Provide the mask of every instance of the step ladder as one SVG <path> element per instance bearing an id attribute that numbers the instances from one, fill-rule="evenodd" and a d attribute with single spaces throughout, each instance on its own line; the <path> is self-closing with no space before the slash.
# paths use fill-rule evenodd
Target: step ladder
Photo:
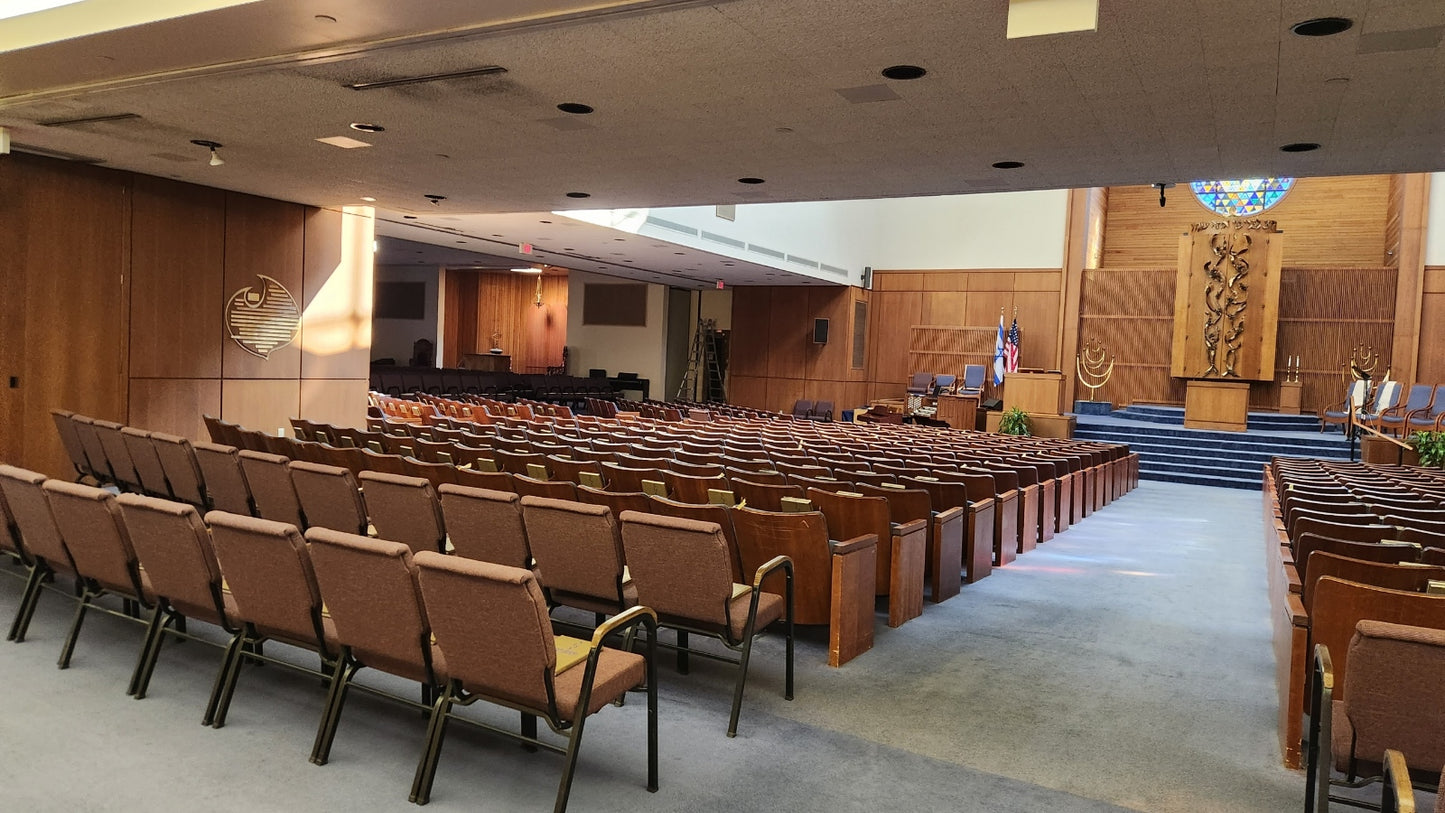
<path id="1" fill-rule="evenodd" d="M 716 319 L 703 319 L 698 322 L 689 356 L 688 367 L 676 395 L 677 399 L 705 402 L 726 403 L 725 383 L 716 340 Z"/>

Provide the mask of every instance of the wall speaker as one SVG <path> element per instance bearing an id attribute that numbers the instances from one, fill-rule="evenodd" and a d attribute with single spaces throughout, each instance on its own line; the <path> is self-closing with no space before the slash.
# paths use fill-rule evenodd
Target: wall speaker
<path id="1" fill-rule="evenodd" d="M 820 345 L 828 343 L 829 329 L 829 318 L 815 318 L 813 329 L 813 342 Z"/>
<path id="2" fill-rule="evenodd" d="M 1000 410 L 1002 406 L 1002 400 L 994 397 L 989 399 L 985 399 L 981 402 L 980 407 L 985 410 Z"/>
<path id="3" fill-rule="evenodd" d="M 862 288 L 865 290 L 872 290 L 873 284 L 873 271 L 871 267 L 865 267 L 863 271 L 862 284 Z"/>

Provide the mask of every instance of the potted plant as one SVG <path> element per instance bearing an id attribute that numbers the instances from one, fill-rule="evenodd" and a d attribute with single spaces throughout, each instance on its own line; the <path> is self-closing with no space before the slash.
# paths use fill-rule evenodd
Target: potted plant
<path id="1" fill-rule="evenodd" d="M 1003 412 L 1000 416 L 997 433 L 1021 436 L 1031 436 L 1031 421 L 1027 413 L 1019 407 L 1015 406 Z"/>
<path id="2" fill-rule="evenodd" d="M 1419 465 L 1437 468 L 1445 468 L 1445 432 L 1431 431 L 1413 433 L 1409 443 L 1419 457 Z"/>

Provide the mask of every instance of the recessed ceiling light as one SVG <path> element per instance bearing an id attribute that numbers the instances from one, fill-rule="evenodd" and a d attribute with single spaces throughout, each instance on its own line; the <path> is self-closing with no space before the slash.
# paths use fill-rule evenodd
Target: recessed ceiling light
<path id="1" fill-rule="evenodd" d="M 674 252 L 675 255 L 680 256 L 685 256 L 685 252 Z"/>
<path id="2" fill-rule="evenodd" d="M 456 240 L 458 241 L 454 241 L 458 244 L 464 244 L 467 242 L 464 240 Z"/>
<path id="3" fill-rule="evenodd" d="M 557 109 L 563 112 L 578 115 L 586 115 L 594 112 L 595 108 L 589 105 L 573 102 L 566 102 L 557 105 Z"/>
<path id="4" fill-rule="evenodd" d="M 438 153 L 434 156 L 441 159 L 450 159 L 451 156 L 447 154 Z"/>
<path id="5" fill-rule="evenodd" d="M 1314 151 L 1319 149 L 1321 145 L 1317 143 L 1309 142 L 1296 142 L 1283 145 L 1279 148 L 1281 152 L 1292 153 L 1298 153 Z"/>
<path id="6" fill-rule="evenodd" d="M 1291 30 L 1295 35 L 1310 37 L 1319 37 L 1335 35 L 1348 30 L 1353 26 L 1353 21 L 1347 18 L 1339 17 L 1321 17 L 1300 22 L 1291 26 Z"/>
<path id="7" fill-rule="evenodd" d="M 591 197 L 590 193 L 575 191 L 565 193 L 565 196 L 569 198 L 581 199 Z"/>
<path id="8" fill-rule="evenodd" d="M 440 202 L 446 200 L 446 196 L 433 194 L 427 194 L 423 196 L 435 206 L 439 206 Z"/>
<path id="9" fill-rule="evenodd" d="M 766 183 L 764 179 L 755 177 L 743 177 L 737 179 L 738 182 L 743 184 L 754 185 Z"/>
<path id="10" fill-rule="evenodd" d="M 385 127 L 380 125 L 362 122 L 354 122 L 349 125 L 351 129 L 363 132 L 372 133 L 377 133 L 385 131 Z"/>
<path id="11" fill-rule="evenodd" d="M 366 202 L 375 202 L 377 198 L 370 196 L 362 196 L 360 199 Z"/>
<path id="12" fill-rule="evenodd" d="M 539 220 L 539 223 L 544 224 L 548 224 L 548 225 L 552 224 L 552 221 L 548 220 Z"/>
<path id="13" fill-rule="evenodd" d="M 404 215 L 403 217 L 404 219 L 413 220 L 418 219 L 417 216 L 411 215 Z"/>
<path id="14" fill-rule="evenodd" d="M 314 18 L 317 22 L 328 23 L 337 23 L 337 18 L 333 16 L 324 14 L 319 14 L 314 16 Z"/>
<path id="15" fill-rule="evenodd" d="M 316 141 L 333 146 L 345 149 L 349 149 L 364 148 L 372 146 L 372 144 L 345 136 L 332 136 L 334 137 L 317 138 Z"/>
<path id="16" fill-rule="evenodd" d="M 881 73 L 884 77 L 893 80 L 913 80 L 923 77 L 927 72 L 924 68 L 912 65 L 894 65 L 882 70 Z"/>
<path id="17" fill-rule="evenodd" d="M 388 79 L 370 82 L 360 82 L 343 86 L 351 89 L 361 91 L 416 84 L 502 74 L 507 72 L 506 68 L 494 65 L 473 69 L 446 73 Z"/>
<path id="18" fill-rule="evenodd" d="M 1014 169 L 1021 168 L 1025 166 L 1024 162 L 1014 161 L 1000 161 L 992 164 L 991 167 L 998 169 Z"/>

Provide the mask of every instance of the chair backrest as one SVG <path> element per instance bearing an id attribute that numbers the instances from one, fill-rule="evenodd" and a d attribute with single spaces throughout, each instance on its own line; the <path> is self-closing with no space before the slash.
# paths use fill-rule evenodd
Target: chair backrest
<path id="1" fill-rule="evenodd" d="M 1356 524 L 1326 520 L 1316 516 L 1299 516 L 1294 521 L 1293 527 L 1290 531 L 1293 540 L 1310 533 L 1330 538 L 1362 542 L 1378 542 L 1391 538 L 1395 531 L 1394 526 L 1374 523 L 1373 518 L 1361 515 L 1362 521 Z"/>
<path id="2" fill-rule="evenodd" d="M 524 496 L 533 496 L 572 501 L 576 501 L 576 485 L 568 480 L 540 480 L 524 475 L 513 475 L 513 486 L 517 494 Z"/>
<path id="3" fill-rule="evenodd" d="M 612 513 L 614 520 L 624 511 L 631 510 L 646 511 L 648 504 L 648 495 L 641 491 L 631 492 L 618 492 L 593 488 L 586 486 L 576 486 L 577 501 L 593 505 L 606 506 Z"/>
<path id="4" fill-rule="evenodd" d="M 637 492 L 643 490 L 642 484 L 643 480 L 664 481 L 664 476 L 662 470 L 655 467 L 634 467 L 605 462 L 600 465 L 607 484 L 607 490 L 617 492 Z"/>
<path id="5" fill-rule="evenodd" d="M 1314 552 L 1325 552 L 1358 560 L 1391 564 L 1414 562 L 1418 560 L 1420 548 L 1418 544 L 1393 542 L 1365 542 L 1327 537 L 1314 533 L 1302 533 L 1295 542 L 1294 553 L 1297 572 L 1302 582 L 1310 579 L 1308 567 Z"/>
<path id="6" fill-rule="evenodd" d="M 622 586 L 625 561 L 619 529 L 610 509 L 604 506 L 527 496 L 520 499 L 529 544 L 546 586 L 555 601 L 564 601 L 557 596 L 560 591 L 620 605 L 624 603 Z"/>
<path id="7" fill-rule="evenodd" d="M 94 419 L 93 426 L 103 448 L 116 482 L 122 487 L 131 490 L 142 490 L 142 485 L 129 451 L 125 444 L 121 431 L 124 426 L 114 422 Z"/>
<path id="8" fill-rule="evenodd" d="M 929 372 L 917 372 L 911 375 L 907 390 L 915 392 L 922 392 L 927 390 L 931 383 L 933 378 L 933 374 Z"/>
<path id="9" fill-rule="evenodd" d="M 302 530 L 306 527 L 306 520 L 296 493 L 289 468 L 290 459 L 283 455 L 245 450 L 238 452 L 239 463 L 250 491 L 258 515 L 262 518 L 293 525 Z"/>
<path id="10" fill-rule="evenodd" d="M 1351 558 L 1337 554 L 1316 550 L 1310 554 L 1306 575 L 1302 575 L 1301 596 L 1307 612 L 1312 605 L 1314 589 L 1320 579 L 1327 576 L 1378 587 L 1409 592 L 1423 592 L 1430 580 L 1445 580 L 1445 567 L 1424 565 L 1413 563 L 1388 563 Z"/>
<path id="11" fill-rule="evenodd" d="M 214 550 L 232 596 L 240 619 L 253 625 L 262 633 L 330 655 L 332 648 L 326 639 L 321 615 L 322 601 L 307 547 L 299 530 L 293 525 L 212 510 L 204 518 L 211 530 Z"/>
<path id="12" fill-rule="evenodd" d="M 1367 381 L 1361 380 L 1356 380 L 1350 383 L 1347 393 L 1346 404 L 1353 406 L 1357 410 L 1362 408 L 1365 404 L 1368 393 L 1369 385 Z"/>
<path id="13" fill-rule="evenodd" d="M 82 415 L 72 415 L 72 425 L 91 466 L 91 474 L 101 481 L 113 481 L 115 477 L 93 419 Z"/>
<path id="14" fill-rule="evenodd" d="M 151 432 L 151 439 L 172 494 L 173 498 L 204 509 L 207 505 L 203 475 L 197 460 L 195 451 L 187 438 L 163 433 Z"/>
<path id="15" fill-rule="evenodd" d="M 834 402 L 825 400 L 816 402 L 813 408 L 812 414 L 817 418 L 831 420 L 833 416 L 834 408 Z"/>
<path id="16" fill-rule="evenodd" d="M 681 474 L 668 470 L 662 473 L 671 498 L 683 503 L 704 504 L 708 502 L 708 491 L 714 489 L 726 489 L 728 485 L 726 479 L 720 475 L 708 477 Z"/>
<path id="17" fill-rule="evenodd" d="M 1429 384 L 1415 384 L 1410 388 L 1408 397 L 1403 407 L 1404 411 L 1410 411 L 1424 408 L 1429 405 L 1434 394 L 1434 387 Z"/>
<path id="18" fill-rule="evenodd" d="M 210 532 L 195 507 L 188 504 L 139 495 L 122 494 L 116 500 L 136 554 L 155 593 L 184 615 L 227 627 L 220 569 L 211 543 Z"/>
<path id="19" fill-rule="evenodd" d="M 336 466 L 324 465 L 303 461 L 292 461 L 288 464 L 295 493 L 309 527 L 320 527 L 348 533 L 365 533 L 369 522 L 361 499 L 358 482 L 349 469 Z"/>
<path id="20" fill-rule="evenodd" d="M 938 391 L 943 391 L 954 387 L 957 380 L 957 376 L 950 374 L 938 374 L 935 378 L 933 384 Z"/>
<path id="21" fill-rule="evenodd" d="M 317 580 L 339 643 L 350 648 L 354 657 L 367 666 L 430 684 L 437 682 L 431 658 L 430 629 L 410 548 L 403 544 L 313 526 L 305 535 Z"/>
<path id="22" fill-rule="evenodd" d="M 716 504 L 693 504 L 655 496 L 648 496 L 649 513 L 716 524 L 720 526 L 727 542 L 731 572 L 734 581 L 740 583 L 751 583 L 742 570 L 737 540 L 730 507 Z"/>
<path id="23" fill-rule="evenodd" d="M 1378 761 L 1387 747 L 1403 751 L 1410 767 L 1435 773 L 1445 761 L 1445 651 L 1445 630 L 1362 619 L 1356 626 L 1348 646 L 1347 668 L 1335 659 L 1336 697 L 1345 696 L 1345 709 L 1353 736 L 1353 753 L 1370 762 Z M 1335 649 L 1330 650 L 1333 659 L 1337 657 Z"/>
<path id="24" fill-rule="evenodd" d="M 802 624 L 827 624 L 830 619 L 832 566 L 828 527 L 822 512 L 780 513 L 741 508 L 732 510 L 743 573 L 753 573 L 775 555 L 786 555 L 793 559 L 795 571 L 795 621 Z"/>
<path id="25" fill-rule="evenodd" d="M 60 409 L 52 409 L 51 414 L 56 430 L 77 474 L 82 475 L 93 475 L 93 470 L 73 421 L 74 413 Z"/>
<path id="26" fill-rule="evenodd" d="M 1370 411 L 1377 414 L 1383 410 L 1392 408 L 1398 405 L 1403 391 L 1403 383 L 1395 381 L 1384 381 L 1377 386 L 1374 403 Z"/>
<path id="27" fill-rule="evenodd" d="M 443 551 L 445 537 L 445 526 L 439 502 L 431 483 L 424 478 L 410 477 L 379 472 L 365 471 L 359 478 L 367 514 L 379 538 L 405 543 L 415 551 L 428 550 Z"/>
<path id="28" fill-rule="evenodd" d="M 515 567 L 529 567 L 532 556 L 521 511 L 521 498 L 517 493 L 445 484 L 440 490 L 440 502 L 449 532 L 449 538 L 455 555 Z"/>
<path id="29" fill-rule="evenodd" d="M 985 378 L 985 366 L 976 364 L 965 365 L 962 389 L 967 392 L 975 392 L 979 390 L 983 387 Z"/>
<path id="30" fill-rule="evenodd" d="M 450 557 L 427 551 L 415 555 L 422 595 L 433 634 L 446 659 L 449 676 L 470 691 L 507 700 L 545 714 L 556 715 L 552 680 L 557 655 L 547 605 L 532 571 L 459 557 Z"/>
<path id="31" fill-rule="evenodd" d="M 650 608 L 664 619 L 675 618 L 698 622 L 722 631 L 730 628 L 729 606 L 733 581 L 727 541 L 720 524 L 628 511 L 621 516 L 621 533 L 629 569 L 636 587 L 639 603 Z"/>
<path id="32" fill-rule="evenodd" d="M 65 572 L 75 572 L 75 566 L 65 545 L 50 505 L 49 497 L 42 487 L 48 478 L 39 473 L 0 463 L 0 489 L 8 505 L 11 518 L 19 532 L 25 551 L 31 556 L 42 560 L 53 569 Z"/>
<path id="33" fill-rule="evenodd" d="M 128 596 L 149 600 L 142 588 L 136 557 L 113 494 L 108 490 L 50 478 L 42 486 L 48 497 L 57 527 L 78 573 L 105 588 Z"/>
<path id="34" fill-rule="evenodd" d="M 796 417 L 807 417 L 813 410 L 813 401 L 806 399 L 797 399 L 792 410 L 792 414 Z"/>
<path id="35" fill-rule="evenodd" d="M 1445 629 L 1445 597 L 1393 590 L 1366 585 L 1325 576 L 1315 584 L 1310 631 L 1311 644 L 1327 646 L 1331 654 L 1336 676 L 1345 675 L 1346 681 L 1335 683 L 1334 700 L 1347 700 L 1349 662 L 1342 659 L 1342 653 L 1346 653 L 1357 624 L 1364 619 L 1426 627 L 1438 630 Z"/>
<path id="36" fill-rule="evenodd" d="M 122 439 L 130 455 L 141 486 L 146 493 L 157 496 L 166 497 L 172 496 L 163 467 L 149 432 L 132 427 L 123 427 L 120 431 Z"/>
<path id="37" fill-rule="evenodd" d="M 787 497 L 802 499 L 805 493 L 801 486 L 786 484 L 773 484 L 761 483 L 734 477 L 731 481 L 732 490 L 739 501 L 746 500 L 747 506 L 766 511 L 780 511 L 782 507 L 782 498 Z"/>
<path id="38" fill-rule="evenodd" d="M 879 496 L 854 495 L 809 489 L 805 495 L 825 516 L 831 538 L 840 541 L 867 534 L 876 534 L 881 542 L 890 536 L 890 507 L 887 499 Z"/>
<path id="39" fill-rule="evenodd" d="M 209 505 L 213 509 L 241 515 L 251 515 L 254 511 L 254 505 L 245 475 L 240 464 L 238 449 L 233 446 L 199 442 L 193 444 L 197 463 L 203 475 Z"/>
<path id="40" fill-rule="evenodd" d="M 469 469 L 458 468 L 456 472 L 456 484 L 467 487 L 480 488 L 501 491 L 515 491 L 513 475 L 507 472 L 486 472 Z"/>

